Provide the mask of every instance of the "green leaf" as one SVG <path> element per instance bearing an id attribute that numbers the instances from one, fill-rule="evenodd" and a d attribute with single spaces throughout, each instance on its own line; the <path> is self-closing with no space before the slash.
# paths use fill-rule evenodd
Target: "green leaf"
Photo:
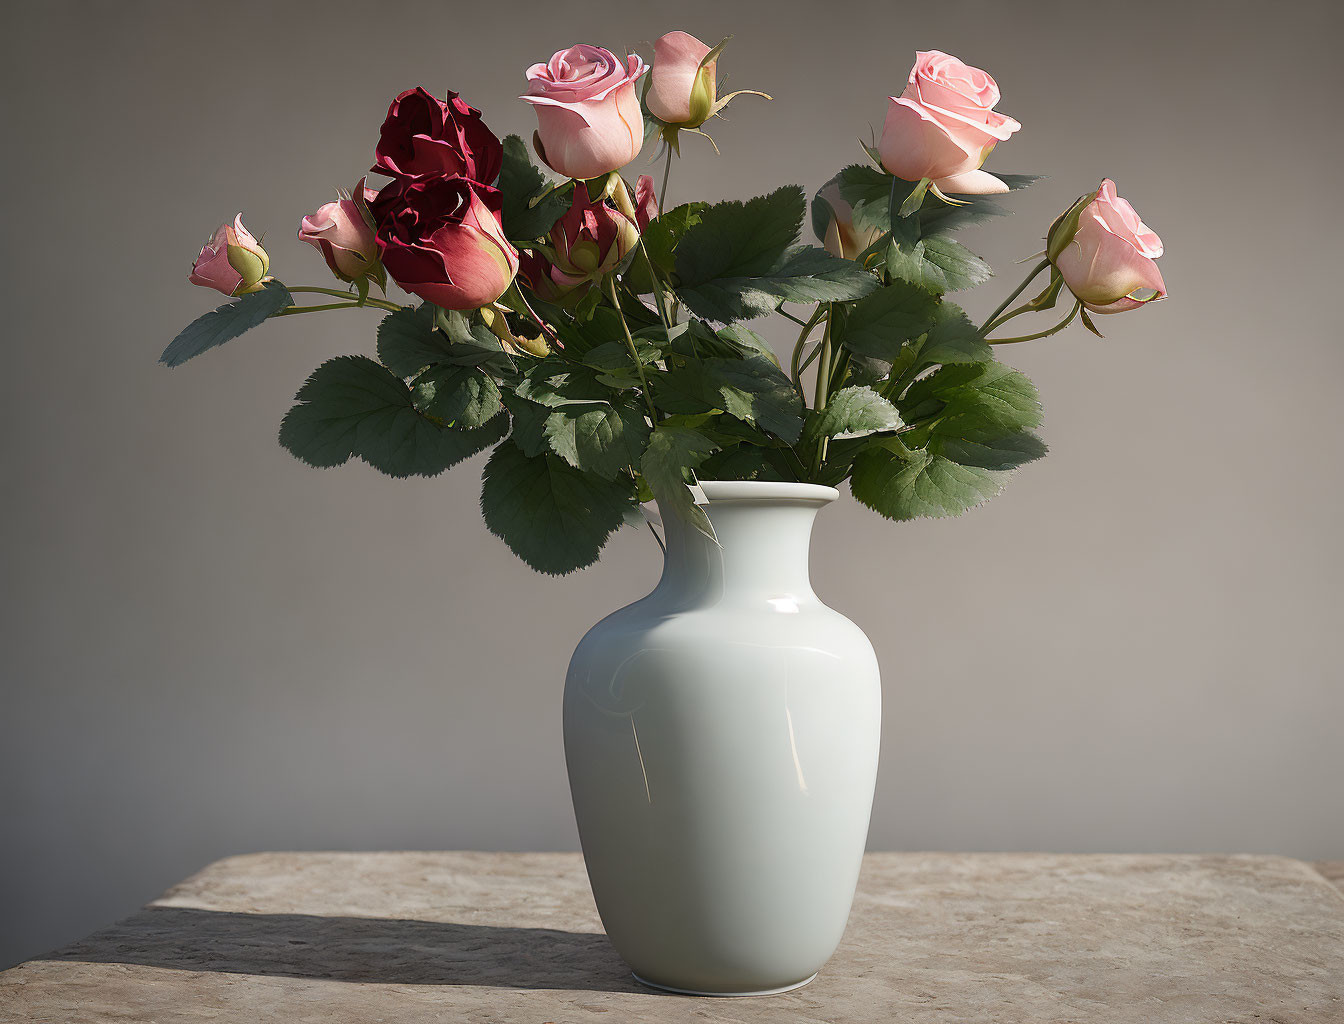
<path id="1" fill-rule="evenodd" d="M 1026 375 L 1002 363 L 992 362 L 978 365 L 949 365 L 912 384 L 900 401 L 900 408 L 908 423 L 936 414 L 939 422 L 933 431 L 949 436 L 962 436 L 958 431 L 974 428 L 1009 432 L 1040 426 L 1042 409 L 1037 390 Z"/>
<path id="2" fill-rule="evenodd" d="M 935 309 L 935 322 L 919 349 L 918 360 L 921 367 L 942 364 L 986 363 L 993 361 L 993 351 L 960 307 L 950 302 L 943 302 Z"/>
<path id="3" fill-rule="evenodd" d="M 936 266 L 942 275 L 942 291 L 955 291 L 967 289 L 987 280 L 993 275 L 989 265 L 959 242 L 940 235 L 935 235 L 924 239 L 926 263 Z"/>
<path id="4" fill-rule="evenodd" d="M 461 312 L 437 309 L 435 322 L 439 330 L 447 337 L 449 344 L 442 360 L 456 365 L 475 366 L 498 376 L 507 376 L 516 372 L 516 365 L 500 341 L 484 324 L 471 322 Z"/>
<path id="5" fill-rule="evenodd" d="M 662 272 L 670 272 L 674 265 L 674 250 L 681 237 L 691 228 L 700 223 L 703 212 L 709 208 L 709 203 L 693 202 L 676 207 L 660 215 L 650 223 L 643 234 L 644 244 L 652 261 Z"/>
<path id="6" fill-rule="evenodd" d="M 697 505 L 687 485 L 687 476 L 716 450 L 714 443 L 694 429 L 660 423 L 653 430 L 641 461 L 641 474 L 663 510 L 682 518 L 708 537 L 714 538 L 713 528 L 704 510 Z"/>
<path id="7" fill-rule="evenodd" d="M 560 358 L 552 357 L 537 364 L 529 370 L 515 388 L 515 392 L 519 397 L 553 408 L 569 405 L 605 402 L 612 397 L 610 391 L 598 382 L 594 370 L 567 362 Z"/>
<path id="8" fill-rule="evenodd" d="M 377 353 L 380 362 L 395 374 L 403 378 L 414 377 L 428 366 L 447 361 L 449 346 L 447 338 L 435 329 L 436 307 L 428 302 L 416 307 L 405 307 L 384 317 L 377 328 Z"/>
<path id="9" fill-rule="evenodd" d="M 501 411 L 500 392 L 494 378 L 479 370 L 468 366 L 432 366 L 418 376 L 412 384 L 413 402 L 425 414 L 462 428 L 475 428 L 483 425 Z"/>
<path id="10" fill-rule="evenodd" d="M 897 407 L 868 386 L 849 386 L 841 389 L 831 396 L 822 412 L 809 412 L 805 436 L 812 441 L 820 437 L 836 438 L 856 437 L 883 431 L 898 430 L 903 424 Z"/>
<path id="11" fill-rule="evenodd" d="M 756 197 L 745 203 L 734 200 L 719 203 L 700 212 L 700 221 L 686 231 L 677 250 L 675 264 L 677 276 L 683 284 L 693 285 L 722 278 L 759 276 L 773 268 L 798 237 L 804 209 L 804 192 L 799 186 L 785 186 L 765 196 Z"/>
<path id="12" fill-rule="evenodd" d="M 582 361 L 585 365 L 601 370 L 634 370 L 634 364 L 624 341 L 612 341 L 597 345 L 582 355 Z M 646 366 L 655 362 L 662 356 L 662 350 L 654 341 L 640 337 L 634 337 L 635 347 L 641 363 Z"/>
<path id="13" fill-rule="evenodd" d="M 846 320 L 841 342 L 849 350 L 860 355 L 891 362 L 897 359 L 903 344 L 928 332 L 933 324 L 938 307 L 937 299 L 926 291 L 901 280 L 895 280 L 856 303 Z"/>
<path id="14" fill-rule="evenodd" d="M 943 456 L 961 465 L 991 470 L 1011 470 L 1047 455 L 1048 448 L 1040 438 L 1028 431 L 1004 432 L 986 428 L 973 427 L 962 431 L 963 436 L 943 436 L 941 430 L 930 441 L 926 449 L 933 454 Z"/>
<path id="15" fill-rule="evenodd" d="M 158 361 L 170 367 L 175 367 L 246 332 L 282 309 L 293 304 L 292 296 L 280 282 L 269 282 L 259 291 L 246 294 L 198 318 L 181 331 L 165 349 Z"/>
<path id="16" fill-rule="evenodd" d="M 879 287 L 876 278 L 856 262 L 836 257 L 814 246 L 798 246 L 788 250 L 776 262 L 759 273 L 727 275 L 703 281 L 688 281 L 682 276 L 677 291 L 687 308 L 705 318 L 723 322 L 760 317 L 773 311 L 784 301 L 800 302 L 847 301 L 863 297 Z"/>
<path id="17" fill-rule="evenodd" d="M 734 354 L 743 357 L 754 355 L 762 355 L 778 366 L 779 362 L 778 357 L 768 343 L 759 335 L 741 323 L 730 323 L 716 332 L 716 337 L 734 349 Z"/>
<path id="18" fill-rule="evenodd" d="M 988 279 L 993 274 L 987 264 L 959 242 L 941 235 L 932 235 L 912 243 L 890 242 L 887 251 L 886 263 L 889 274 L 937 294 L 969 288 Z"/>
<path id="19" fill-rule="evenodd" d="M 341 356 L 328 361 L 316 369 L 296 395 L 296 404 L 285 417 L 280 428 L 280 443 L 302 461 L 321 468 L 343 464 L 354 455 L 389 476 L 434 475 L 501 439 L 507 429 L 506 417 L 499 416 L 476 430 L 461 430 L 440 425 L 414 408 L 412 393 L 403 380 L 366 356 Z"/>
<path id="20" fill-rule="evenodd" d="M 783 453 L 775 449 L 743 443 L 739 443 L 715 453 L 702 463 L 699 468 L 701 476 L 707 480 L 741 480 L 796 481 L 797 477 L 790 469 Z"/>
<path id="21" fill-rule="evenodd" d="M 852 223 L 860 233 L 875 231 L 887 232 L 891 229 L 892 208 L 893 199 L 897 212 L 917 186 L 918 182 L 906 182 L 869 165 L 853 164 L 844 168 L 835 178 L 842 197 L 853 209 Z"/>
<path id="22" fill-rule="evenodd" d="M 529 457 L 537 456 L 549 447 L 546 431 L 547 421 L 551 413 L 551 409 L 533 402 L 518 398 L 506 392 L 503 396 L 503 401 L 511 416 L 511 440 Z"/>
<path id="23" fill-rule="evenodd" d="M 719 409 L 748 423 L 754 424 L 791 444 L 799 439 L 803 422 L 803 405 L 789 379 L 778 366 L 765 357 L 756 355 L 742 359 L 717 357 L 693 360 L 659 374 L 654 382 L 660 406 L 673 413 L 699 413 Z"/>
<path id="24" fill-rule="evenodd" d="M 543 573 L 559 575 L 593 564 L 610 535 L 621 526 L 636 497 L 633 480 L 628 476 L 608 480 L 578 471 L 550 452 L 530 458 L 510 441 L 496 447 L 485 467 L 481 506 L 487 528 L 506 543 L 526 564 Z"/>
<path id="25" fill-rule="evenodd" d="M 529 241 L 545 236 L 560 217 L 568 210 L 570 203 L 567 184 L 548 192 L 535 206 L 529 206 L 530 200 L 551 186 L 551 182 L 533 165 L 525 143 L 518 135 L 509 135 L 503 141 L 503 162 L 498 185 L 502 195 L 502 223 L 506 237 L 514 241 Z"/>
<path id="26" fill-rule="evenodd" d="M 676 248 L 675 267 L 678 293 L 688 308 L 706 318 L 724 322 L 761 316 L 775 309 L 781 301 L 842 301 L 860 297 L 876 287 L 875 279 L 851 261 L 840 259 L 812 246 L 793 246 L 801 225 L 805 203 L 801 187 L 788 186 L 744 203 L 729 200 L 703 210 L 699 223 L 689 228 Z"/>
<path id="27" fill-rule="evenodd" d="M 850 481 L 851 491 L 857 500 L 887 518 L 901 521 L 925 517 L 955 516 L 999 494 L 1009 474 L 972 466 L 963 466 L 945 457 L 921 449 L 900 454 L 883 445 L 875 445 L 860 453 L 855 460 Z"/>
<path id="28" fill-rule="evenodd" d="M 628 467 L 638 467 L 651 429 L 641 411 L 625 407 L 614 408 L 609 405 L 578 406 L 569 405 L 554 410 L 545 420 L 544 431 L 550 448 L 574 468 L 612 480 Z"/>

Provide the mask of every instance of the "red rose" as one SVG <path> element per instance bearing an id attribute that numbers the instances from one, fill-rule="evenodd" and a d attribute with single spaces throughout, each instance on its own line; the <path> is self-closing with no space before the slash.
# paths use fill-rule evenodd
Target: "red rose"
<path id="1" fill-rule="evenodd" d="M 460 99 L 456 93 L 448 92 L 446 101 L 441 101 L 421 87 L 402 93 L 391 102 L 376 149 L 376 162 L 370 170 L 396 178 L 419 178 L 459 175 L 484 184 L 491 184 L 498 178 L 502 165 L 502 144 L 482 121 L 480 112 Z"/>
<path id="2" fill-rule="evenodd" d="M 500 222 L 502 197 L 499 190 L 458 176 L 417 180 L 399 179 L 385 186 L 369 206 L 376 225 L 376 238 L 385 270 L 403 289 L 444 308 L 459 310 L 474 309 L 492 303 L 509 287 L 518 269 L 518 252 L 506 240 Z"/>

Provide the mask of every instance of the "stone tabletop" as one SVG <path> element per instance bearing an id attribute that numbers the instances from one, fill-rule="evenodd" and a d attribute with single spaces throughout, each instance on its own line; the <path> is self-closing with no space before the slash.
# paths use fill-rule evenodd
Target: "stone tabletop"
<path id="1" fill-rule="evenodd" d="M 1344 1020 L 1344 895 L 1326 879 L 1344 877 L 1344 863 L 1312 865 L 1283 857 L 978 854 L 869 854 L 847 932 L 837 955 L 810 986 L 781 996 L 713 1000 L 653 993 L 636 984 L 604 938 L 579 855 L 460 853 L 265 853 L 218 861 L 117 925 L 0 975 L 0 1022 L 269 1022 L 525 1024 L 657 1024 L 661 1022 L 811 1024 L 1111 1024 L 1341 1024 Z"/>

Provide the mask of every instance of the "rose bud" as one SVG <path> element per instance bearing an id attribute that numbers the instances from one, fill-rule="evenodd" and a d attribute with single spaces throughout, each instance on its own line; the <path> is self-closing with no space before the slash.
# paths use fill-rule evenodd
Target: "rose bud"
<path id="1" fill-rule="evenodd" d="M 369 279 L 376 281 L 385 291 L 386 275 L 379 258 L 374 222 L 367 203 L 377 195 L 374 191 L 365 187 L 365 180 L 361 179 L 351 194 L 342 196 L 338 201 L 327 203 L 302 219 L 298 236 L 300 240 L 310 243 L 320 251 L 329 268 L 338 279 L 347 283 Z"/>
<path id="2" fill-rule="evenodd" d="M 520 253 L 517 277 L 540 299 L 554 303 L 561 301 L 567 289 L 563 290 L 552 279 L 552 264 L 543 254 L 527 250 Z"/>
<path id="3" fill-rule="evenodd" d="M 480 112 L 449 91 L 442 102 L 421 87 L 402 93 L 392 101 L 381 129 L 373 171 L 396 178 L 417 178 L 459 175 L 484 184 L 494 184 L 502 167 L 502 144 L 482 121 Z"/>
<path id="4" fill-rule="evenodd" d="M 648 111 L 666 124 L 677 128 L 696 129 L 738 95 L 749 94 L 771 98 L 764 93 L 742 90 L 719 99 L 716 93 L 716 71 L 717 57 L 727 40 L 712 48 L 685 31 L 673 31 L 662 36 L 654 44 L 654 59 L 645 100 Z"/>
<path id="5" fill-rule="evenodd" d="M 640 233 L 644 232 L 650 222 L 658 217 L 660 212 L 652 176 L 642 174 L 637 180 L 634 192 L 634 204 L 636 215 L 636 222 Z"/>
<path id="6" fill-rule="evenodd" d="M 1161 273 L 1154 262 L 1164 252 L 1160 237 L 1145 225 L 1130 203 L 1117 195 L 1113 181 L 1105 178 L 1096 192 L 1082 197 L 1051 226 L 1046 251 L 1072 294 L 1091 312 L 1102 314 L 1128 311 L 1167 294 Z"/>
<path id="7" fill-rule="evenodd" d="M 940 51 L 920 51 L 901 97 L 891 97 L 879 147 L 882 165 L 892 175 L 912 182 L 928 178 L 940 191 L 979 194 L 1007 192 L 1007 184 L 980 168 L 994 146 L 1022 128 L 1016 120 L 993 110 L 1001 95 L 992 76 Z"/>
<path id="8" fill-rule="evenodd" d="M 377 241 L 385 270 L 403 289 L 441 307 L 456 310 L 476 309 L 494 301 L 507 290 L 518 268 L 518 253 L 505 238 L 500 221 L 502 198 L 499 190 L 457 176 L 395 181 L 384 187 L 370 205 L 377 228 Z"/>
<path id="9" fill-rule="evenodd" d="M 243 224 L 239 213 L 232 224 L 225 223 L 218 228 L 212 240 L 204 246 L 193 265 L 189 278 L 190 283 L 212 288 L 232 297 L 260 290 L 263 286 L 269 266 L 269 256 Z"/>
<path id="10" fill-rule="evenodd" d="M 860 232 L 852 223 L 853 210 L 850 204 L 843 199 L 837 182 L 832 180 L 819 191 L 818 198 L 823 203 L 824 225 L 814 208 L 814 228 L 826 251 L 838 257 L 855 260 L 884 233 L 879 227 Z"/>
<path id="11" fill-rule="evenodd" d="M 593 281 L 599 281 L 616 267 L 638 242 L 639 232 L 637 225 L 603 198 L 591 202 L 584 187 L 575 187 L 573 202 L 569 210 L 554 226 L 549 235 L 552 280 L 561 292 L 571 291 Z"/>
<path id="12" fill-rule="evenodd" d="M 648 69 L 637 54 L 628 55 L 625 65 L 608 49 L 582 43 L 554 54 L 547 64 L 538 63 L 527 69 L 528 93 L 520 98 L 534 106 L 539 123 L 533 140 L 539 157 L 560 175 L 583 180 L 599 177 L 628 164 L 641 151 L 643 140 L 643 117 L 634 82 Z"/>

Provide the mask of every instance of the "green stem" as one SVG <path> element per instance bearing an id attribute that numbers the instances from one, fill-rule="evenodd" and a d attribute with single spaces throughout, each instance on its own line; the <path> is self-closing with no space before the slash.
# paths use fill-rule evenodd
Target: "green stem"
<path id="1" fill-rule="evenodd" d="M 308 306 L 291 306 L 270 315 L 275 317 L 327 310 L 359 308 L 359 304 L 354 302 L 336 303 Z"/>
<path id="2" fill-rule="evenodd" d="M 627 349 L 634 363 L 641 385 L 651 424 L 656 426 L 659 419 L 645 372 L 622 309 L 616 289 L 614 276 L 608 274 L 606 281 L 608 295 L 615 307 L 622 329 Z"/>
<path id="3" fill-rule="evenodd" d="M 1032 301 L 1014 308 L 999 316 L 991 322 L 981 328 L 982 337 L 1015 317 L 1036 310 Z"/>
<path id="4" fill-rule="evenodd" d="M 778 314 L 795 323 L 801 326 L 806 326 L 806 321 L 803 320 L 787 312 L 782 307 L 775 310 Z"/>
<path id="5" fill-rule="evenodd" d="M 836 352 L 834 365 L 829 375 L 830 389 L 833 393 L 843 385 L 848 369 L 850 358 L 849 351 L 840 345 Z"/>
<path id="6" fill-rule="evenodd" d="M 912 366 L 895 378 L 889 379 L 886 385 L 879 388 L 880 395 L 893 402 L 897 400 L 922 369 L 917 360 Z"/>
<path id="7" fill-rule="evenodd" d="M 286 287 L 290 293 L 309 293 L 329 295 L 338 297 L 357 302 L 357 297 L 348 291 L 312 286 Z M 402 307 L 389 301 L 367 296 L 362 304 L 390 311 L 399 311 Z"/>
<path id="8" fill-rule="evenodd" d="M 822 351 L 822 347 L 819 345 L 812 350 L 812 351 L 802 362 L 799 368 L 799 374 L 804 371 L 815 361 Z"/>
<path id="9" fill-rule="evenodd" d="M 982 336 L 986 334 L 993 329 L 995 319 L 1021 294 L 1040 273 L 1051 265 L 1050 261 L 1046 259 L 1037 264 L 1016 289 L 1008 295 L 1002 303 L 995 309 L 981 326 L 980 331 Z"/>
<path id="10" fill-rule="evenodd" d="M 824 410 L 829 393 L 830 373 L 832 366 L 831 310 L 828 303 L 827 310 L 827 319 L 822 344 L 815 391 L 814 407 L 817 412 Z M 818 476 L 825 458 L 828 438 L 821 437 L 817 443 L 813 458 L 812 473 L 814 477 Z"/>
<path id="11" fill-rule="evenodd" d="M 791 378 L 797 391 L 803 397 L 803 390 L 800 375 L 807 363 L 800 364 L 801 353 L 812 331 L 824 315 L 824 307 L 820 303 L 809 320 L 805 322 L 793 349 L 791 360 Z M 811 357 L 806 361 L 810 363 Z"/>
<path id="12" fill-rule="evenodd" d="M 1062 321 L 1047 330 L 1027 335 L 995 339 L 989 338 L 984 339 L 991 345 L 1019 343 L 1047 337 L 1064 329 L 1077 315 L 1082 306 L 1081 302 L 1075 302 L 1072 310 Z"/>
<path id="13" fill-rule="evenodd" d="M 659 210 L 660 214 L 666 210 L 666 199 L 668 183 L 672 161 L 673 152 L 671 143 L 667 142 L 667 151 L 659 196 Z"/>

